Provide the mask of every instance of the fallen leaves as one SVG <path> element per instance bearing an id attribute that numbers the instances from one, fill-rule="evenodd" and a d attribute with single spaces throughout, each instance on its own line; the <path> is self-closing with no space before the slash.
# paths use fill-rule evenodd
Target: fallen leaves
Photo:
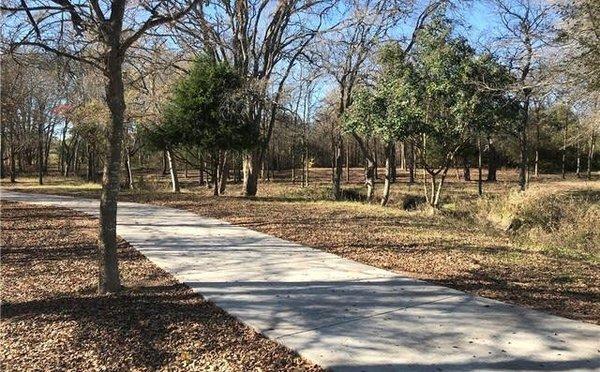
<path id="1" fill-rule="evenodd" d="M 96 237 L 97 221 L 81 214 L 63 209 L 2 202 L 2 319 L 0 323 L 0 369 L 4 371 L 40 370 L 130 370 L 275 371 L 287 370 L 310 371 L 321 370 L 284 347 L 259 335 L 161 270 L 122 240 L 119 246 L 120 268 L 126 289 L 121 294 L 102 296 L 96 295 L 97 263 Z"/>

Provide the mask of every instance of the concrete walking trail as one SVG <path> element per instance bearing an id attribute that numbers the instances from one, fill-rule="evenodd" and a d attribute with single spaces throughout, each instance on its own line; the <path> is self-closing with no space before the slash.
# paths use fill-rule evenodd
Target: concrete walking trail
<path id="1" fill-rule="evenodd" d="M 119 202 L 118 234 L 160 267 L 251 327 L 294 350 L 319 365 L 342 371 L 371 371 L 560 370 L 600 370 L 600 326 L 571 320 L 471 295 L 452 289 L 409 278 L 211 218 L 202 217 L 190 212 L 164 207 L 125 202 Z M 98 216 L 99 201 L 60 196 L 17 193 L 3 189 L 1 197 L 6 200 L 63 207 Z"/>

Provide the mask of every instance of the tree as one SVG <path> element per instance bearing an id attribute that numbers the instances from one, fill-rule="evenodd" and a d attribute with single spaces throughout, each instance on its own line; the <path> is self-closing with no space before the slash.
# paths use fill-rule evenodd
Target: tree
<path id="1" fill-rule="evenodd" d="M 529 157 L 529 144 L 528 133 L 530 117 L 530 108 L 532 97 L 538 93 L 544 79 L 542 77 L 541 50 L 546 47 L 552 39 L 551 30 L 551 20 L 555 6 L 538 0 L 490 0 L 495 7 L 503 28 L 498 41 L 507 64 L 516 78 L 512 88 L 513 92 L 520 102 L 521 108 L 520 121 L 515 133 L 518 139 L 519 147 L 519 184 L 522 191 L 526 190 L 528 183 Z"/>
<path id="2" fill-rule="evenodd" d="M 102 3 L 96 0 L 76 5 L 69 0 L 33 0 L 28 3 L 17 0 L 6 1 L 0 8 L 7 14 L 6 32 L 10 37 L 13 52 L 18 48 L 39 49 L 86 64 L 102 72 L 106 80 L 105 97 L 111 120 L 106 129 L 107 146 L 105 154 L 100 211 L 99 247 L 101 253 L 98 289 L 100 293 L 118 292 L 121 288 L 117 256 L 116 223 L 117 219 L 117 199 L 119 191 L 119 177 L 122 152 L 123 125 L 125 108 L 123 66 L 132 46 L 151 30 L 165 23 L 177 20 L 197 5 L 197 0 L 189 1 L 181 6 L 170 1 L 158 0 L 148 3 L 128 4 L 126 0 L 115 0 L 109 3 Z"/>
<path id="3" fill-rule="evenodd" d="M 472 83 L 473 64 L 474 52 L 464 39 L 452 37 L 451 24 L 442 17 L 436 17 L 419 36 L 414 53 L 416 79 L 419 83 L 420 120 L 414 138 L 421 165 L 431 179 L 431 190 L 427 191 L 427 185 L 424 181 L 425 195 L 430 205 L 435 208 L 439 207 L 441 191 L 448 171 L 456 154 L 470 139 L 471 133 L 469 129 L 476 111 L 477 99 Z"/>
<path id="4" fill-rule="evenodd" d="M 198 58 L 188 73 L 175 87 L 170 101 L 165 105 L 163 122 L 148 131 L 147 138 L 157 147 L 165 149 L 170 158 L 178 146 L 194 146 L 209 154 L 213 160 L 214 195 L 219 195 L 225 191 L 227 158 L 229 151 L 244 151 L 253 144 L 257 129 L 248 117 L 247 99 L 242 77 L 226 62 L 215 62 L 211 57 L 203 56 Z"/>

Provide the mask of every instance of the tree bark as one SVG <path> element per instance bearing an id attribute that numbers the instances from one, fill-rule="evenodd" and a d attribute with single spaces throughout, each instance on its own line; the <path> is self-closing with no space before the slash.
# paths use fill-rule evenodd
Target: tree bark
<path id="1" fill-rule="evenodd" d="M 106 97 L 107 103 L 111 116 L 111 122 L 107 129 L 107 143 L 106 160 L 104 164 L 100 210 L 99 248 L 100 250 L 99 293 L 120 292 L 121 286 L 117 256 L 117 238 L 116 234 L 117 212 L 117 201 L 119 190 L 119 178 L 122 149 L 125 105 L 122 66 L 123 55 L 121 49 L 113 45 L 106 59 L 107 74 Z M 114 32 L 118 35 L 113 35 L 112 44 L 120 44 L 120 32 Z M 122 13 L 125 9 L 113 9 L 113 12 Z M 123 19 L 116 14 L 117 19 Z"/>
<path id="2" fill-rule="evenodd" d="M 395 183 L 397 179 L 396 160 L 396 144 L 394 140 L 390 145 L 389 153 L 390 171 L 390 181 L 391 183 Z M 386 162 L 389 161 L 386 158 Z M 387 167 L 387 163 L 386 163 L 386 167 Z M 387 174 L 387 169 L 386 172 Z"/>
<path id="3" fill-rule="evenodd" d="M 381 205 L 386 206 L 389 200 L 390 190 L 392 181 L 394 166 L 395 168 L 394 159 L 395 147 L 393 142 L 389 142 L 386 146 L 385 151 L 386 155 L 385 164 L 385 178 L 384 182 L 383 195 L 381 201 Z"/>
<path id="4" fill-rule="evenodd" d="M 334 151 L 333 156 L 333 187 L 332 192 L 334 200 L 341 200 L 342 198 L 341 180 L 343 171 L 342 146 L 342 140 L 341 135 L 338 134 L 335 143 Z"/>
<path id="5" fill-rule="evenodd" d="M 519 186 L 521 191 L 525 191 L 528 185 L 528 165 L 529 161 L 528 156 L 528 144 L 527 131 L 528 127 L 529 115 L 530 93 L 529 88 L 526 88 L 523 110 L 523 117 L 519 134 L 520 163 L 519 166 Z"/>
<path id="6" fill-rule="evenodd" d="M 409 174 L 408 175 L 408 183 L 410 184 L 414 184 L 415 182 L 415 170 L 416 158 L 416 154 L 414 150 L 414 145 L 413 143 L 409 143 L 409 152 L 407 160 L 408 166 L 408 170 Z"/>
<path id="7" fill-rule="evenodd" d="M 489 159 L 488 157 L 488 172 L 486 182 L 496 182 L 497 180 L 498 159 L 498 155 L 494 144 L 492 139 L 488 136 Z"/>
<path id="8" fill-rule="evenodd" d="M 131 163 L 131 159 L 130 150 L 127 146 L 125 153 L 126 168 L 127 180 L 128 188 L 132 190 L 134 187 L 133 177 Z"/>
<path id="9" fill-rule="evenodd" d="M 243 172 L 244 176 L 243 183 L 243 196 L 256 196 L 257 192 L 258 180 L 258 173 L 260 165 L 262 161 L 261 150 L 258 148 L 252 150 L 246 151 L 243 155 Z"/>
<path id="10" fill-rule="evenodd" d="M 179 183 L 177 170 L 176 165 L 176 163 L 171 150 L 167 149 L 165 153 L 166 153 L 169 169 L 171 181 L 172 188 L 172 192 L 175 193 L 179 193 L 180 191 L 180 187 Z"/>
<path id="11" fill-rule="evenodd" d="M 465 156 L 463 160 L 463 177 L 465 181 L 471 181 L 471 174 L 470 170 L 471 166 L 470 160 Z"/>

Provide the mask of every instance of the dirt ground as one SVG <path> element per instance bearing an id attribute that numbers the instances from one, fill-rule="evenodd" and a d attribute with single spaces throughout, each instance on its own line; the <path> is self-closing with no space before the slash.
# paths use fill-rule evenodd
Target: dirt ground
<path id="1" fill-rule="evenodd" d="M 322 370 L 284 347 L 259 335 L 158 268 L 122 240 L 119 246 L 120 268 L 125 289 L 118 295 L 100 296 L 96 294 L 97 269 L 96 220 L 75 212 L 59 208 L 2 202 L 1 215 L 2 270 L 1 283 L 2 318 L 0 324 L 0 371 L 50 370 L 138 370 L 267 371 L 317 371 Z"/>

